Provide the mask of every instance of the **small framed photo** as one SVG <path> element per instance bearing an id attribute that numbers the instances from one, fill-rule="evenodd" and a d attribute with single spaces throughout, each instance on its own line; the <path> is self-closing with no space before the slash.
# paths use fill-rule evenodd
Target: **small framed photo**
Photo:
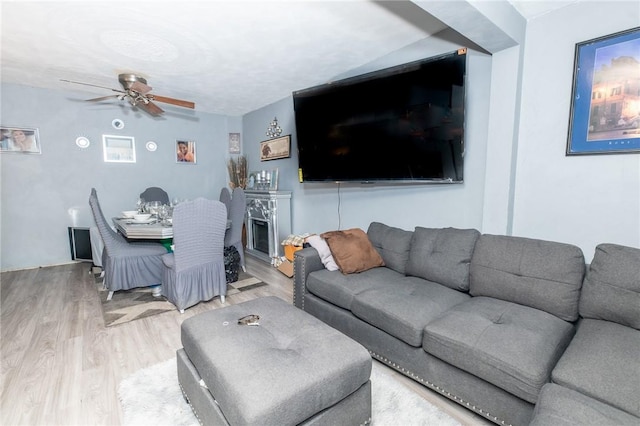
<path id="1" fill-rule="evenodd" d="M 272 160 L 291 157 L 290 156 L 291 135 L 280 137 L 265 141 L 261 142 L 260 147 L 260 160 L 263 161 Z"/>
<path id="2" fill-rule="evenodd" d="M 111 135 L 103 135 L 103 148 L 104 162 L 136 163 L 136 159 L 135 142 L 134 137 Z"/>
<path id="3" fill-rule="evenodd" d="M 241 134 L 239 133 L 229 133 L 229 153 L 232 154 L 240 154 L 241 150 L 241 146 L 240 141 Z"/>
<path id="4" fill-rule="evenodd" d="M 38 128 L 6 127 L 2 126 L 0 129 L 0 152 L 9 152 L 33 154 L 40 154 L 41 152 Z"/>
<path id="5" fill-rule="evenodd" d="M 196 164 L 196 142 L 192 141 L 180 140 L 176 140 L 176 162 L 179 163 Z"/>
<path id="6" fill-rule="evenodd" d="M 627 153 L 640 152 L 640 76 L 638 63 L 640 63 L 640 27 L 576 44 L 570 119 L 566 155 Z"/>

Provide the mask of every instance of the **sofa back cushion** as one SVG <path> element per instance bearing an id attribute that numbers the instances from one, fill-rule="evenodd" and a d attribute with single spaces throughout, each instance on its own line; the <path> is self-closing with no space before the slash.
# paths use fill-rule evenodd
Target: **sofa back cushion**
<path id="1" fill-rule="evenodd" d="M 470 295 L 475 296 L 488 296 L 528 306 L 545 311 L 567 321 L 575 321 L 578 316 L 578 306 L 581 288 L 585 270 L 584 256 L 580 248 L 568 244 L 520 237 L 488 235 L 484 234 L 478 240 L 471 262 L 470 273 Z"/>
<path id="2" fill-rule="evenodd" d="M 436 229 L 430 228 L 416 227 L 412 237 L 408 264 L 406 270 L 406 274 L 423 278 L 446 286 L 459 291 L 469 291 L 469 266 L 472 254 L 477 240 L 480 235 L 479 231 L 472 229 L 440 228 Z"/>
<path id="3" fill-rule="evenodd" d="M 404 230 L 386 225 L 378 222 L 372 222 L 368 229 L 367 234 L 372 244 L 381 256 L 386 266 L 402 274 L 406 273 L 406 267 L 409 257 L 409 253 L 413 232 Z"/>
<path id="4" fill-rule="evenodd" d="M 601 244 L 596 247 L 595 254 L 584 281 L 579 307 L 580 315 L 585 318 L 601 319 L 632 327 L 640 331 L 640 249 L 613 244 Z"/>

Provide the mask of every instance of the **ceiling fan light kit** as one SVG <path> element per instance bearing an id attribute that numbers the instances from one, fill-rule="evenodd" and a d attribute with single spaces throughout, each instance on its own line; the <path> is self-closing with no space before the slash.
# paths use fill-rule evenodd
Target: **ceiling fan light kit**
<path id="1" fill-rule="evenodd" d="M 152 87 L 148 86 L 145 78 L 129 73 L 118 74 L 118 79 L 123 89 L 115 89 L 92 84 L 62 79 L 62 81 L 107 89 L 120 94 L 95 98 L 86 100 L 89 102 L 96 102 L 114 98 L 122 101 L 126 99 L 133 107 L 138 107 L 153 116 L 159 116 L 164 112 L 154 101 L 170 104 L 182 107 L 194 109 L 196 103 L 173 98 L 151 94 Z"/>

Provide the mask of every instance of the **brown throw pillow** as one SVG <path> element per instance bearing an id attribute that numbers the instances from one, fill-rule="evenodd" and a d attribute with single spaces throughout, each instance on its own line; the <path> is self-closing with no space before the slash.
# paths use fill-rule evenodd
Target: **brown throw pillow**
<path id="1" fill-rule="evenodd" d="M 343 274 L 362 272 L 375 267 L 385 266 L 384 261 L 371 243 L 366 233 L 362 229 L 356 228 L 340 231 L 332 231 L 321 234 L 321 237 L 325 239 L 328 245 L 336 263 Z"/>

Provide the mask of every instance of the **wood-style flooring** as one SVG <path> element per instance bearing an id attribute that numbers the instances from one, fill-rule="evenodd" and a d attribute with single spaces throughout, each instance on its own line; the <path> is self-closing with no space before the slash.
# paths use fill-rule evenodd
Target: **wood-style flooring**
<path id="1" fill-rule="evenodd" d="M 121 380 L 138 370 L 172 358 L 180 347 L 180 325 L 185 319 L 211 309 L 223 307 L 218 298 L 187 309 L 184 314 L 173 311 L 105 329 L 95 282 L 89 263 L 73 263 L 64 265 L 0 273 L 0 358 L 1 364 L 0 425 L 121 425 L 122 413 L 116 391 Z M 234 304 L 258 297 L 273 295 L 292 302 L 292 280 L 264 262 L 247 255 L 247 272 L 270 284 L 256 290 L 227 297 L 226 304 Z M 487 425 L 491 423 L 388 368 L 390 375 L 445 411 L 465 425 Z"/>

